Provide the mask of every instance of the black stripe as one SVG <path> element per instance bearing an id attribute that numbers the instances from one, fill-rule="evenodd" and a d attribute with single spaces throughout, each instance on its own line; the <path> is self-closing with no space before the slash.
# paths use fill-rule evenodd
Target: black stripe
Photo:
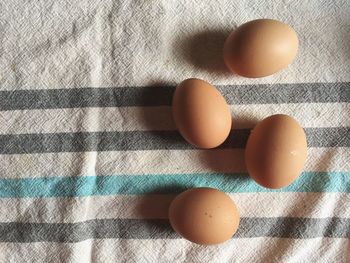
<path id="1" fill-rule="evenodd" d="M 151 150 L 170 149 L 174 150 L 191 149 L 196 149 L 185 141 L 177 131 L 129 131 L 127 132 L 91 132 L 69 133 L 31 134 L 5 135 L 0 135 L 0 154 L 48 153 L 51 152 L 75 152 L 98 151 L 115 151 L 138 150 Z M 305 128 L 309 147 L 350 147 L 350 128 L 337 127 L 339 128 Z M 244 148 L 250 132 L 249 129 L 232 130 L 227 140 L 219 147 L 220 149 L 239 148 Z"/>
<path id="2" fill-rule="evenodd" d="M 156 106 L 171 105 L 172 96 L 175 86 L 165 86 L 161 87 L 129 87 L 107 88 L 85 88 L 63 89 L 27 90 L 0 91 L 0 110 L 46 109 L 63 108 L 106 107 L 137 106 Z M 309 83 L 287 84 L 253 85 L 235 85 L 217 86 L 229 104 L 256 104 L 279 103 L 342 102 L 350 102 L 350 82 L 341 82 L 337 83 Z"/>
<path id="3" fill-rule="evenodd" d="M 0 242 L 41 242 L 45 241 L 58 242 L 77 242 L 89 239 L 105 239 L 110 238 L 133 239 L 174 239 L 179 237 L 171 228 L 167 220 L 157 219 L 152 220 L 130 219 L 97 219 L 78 223 L 22 223 L 18 222 L 8 223 L 0 223 Z M 241 218 L 240 226 L 234 238 L 270 237 L 291 238 L 297 239 L 321 237 L 338 238 L 350 238 L 350 218 L 296 218 L 280 217 L 278 218 Z"/>

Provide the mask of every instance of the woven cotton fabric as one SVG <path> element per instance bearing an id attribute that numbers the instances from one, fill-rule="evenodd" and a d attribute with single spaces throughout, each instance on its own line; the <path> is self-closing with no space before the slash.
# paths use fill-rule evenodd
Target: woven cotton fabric
<path id="1" fill-rule="evenodd" d="M 2 0 L 0 6 L 0 262 L 250 262 L 350 262 L 350 4 L 348 0 L 274 1 L 209 1 L 120 1 L 116 0 L 44 1 Z M 261 187 L 248 177 L 244 161 L 244 148 L 251 129 L 263 118 L 276 113 L 288 114 L 297 119 L 306 132 L 309 149 L 304 171 L 296 182 L 283 189 L 271 190 Z M 230 31 L 243 23 L 258 18 L 274 18 L 291 25 L 297 32 L 300 43 L 298 55 L 291 65 L 272 76 L 256 79 L 243 78 L 227 72 L 222 60 L 222 46 Z M 185 142 L 176 130 L 171 113 L 172 94 L 177 84 L 188 77 L 201 78 L 215 85 L 226 99 L 233 116 L 233 130 L 223 145 L 210 151 L 197 149 Z M 232 239 L 220 245 L 200 246 L 184 240 L 172 230 L 167 219 L 167 208 L 175 195 L 186 189 L 204 186 L 217 188 L 229 194 L 238 206 L 241 217 L 239 230 Z"/>

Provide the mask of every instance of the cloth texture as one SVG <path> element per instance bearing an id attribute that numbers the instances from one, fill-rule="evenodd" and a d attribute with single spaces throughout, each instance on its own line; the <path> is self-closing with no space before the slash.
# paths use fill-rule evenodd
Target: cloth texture
<path id="1" fill-rule="evenodd" d="M 0 262 L 262 262 L 350 262 L 350 4 L 349 0 L 271 1 L 255 0 L 179 1 L 83 0 L 78 1 L 60 0 L 2 0 L 0 7 Z M 297 119 L 306 132 L 308 144 L 308 156 L 302 175 L 287 188 L 272 190 L 261 187 L 249 178 L 244 162 L 244 148 L 251 129 L 263 118 L 276 113 L 288 114 Z M 298 34 L 300 47 L 296 59 L 286 68 L 271 76 L 256 79 L 244 78 L 228 72 L 222 58 L 223 43 L 230 32 L 242 23 L 259 18 L 278 19 L 292 26 Z M 178 132 L 172 119 L 171 100 L 176 84 L 189 77 L 201 78 L 215 85 L 229 104 L 233 119 L 233 128 L 226 142 L 216 149 L 206 150 L 197 149 L 185 142 Z M 241 220 L 238 231 L 232 239 L 220 245 L 200 246 L 184 240 L 172 230 L 167 219 L 167 209 L 175 195 L 186 189 L 205 186 L 220 189 L 233 198 L 240 212 Z"/>

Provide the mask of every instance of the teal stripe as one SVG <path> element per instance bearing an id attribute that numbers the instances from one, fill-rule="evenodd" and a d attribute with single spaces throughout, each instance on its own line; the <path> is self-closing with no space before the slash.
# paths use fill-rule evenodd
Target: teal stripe
<path id="1" fill-rule="evenodd" d="M 13 179 L 0 179 L 0 198 L 46 197 L 65 197 L 105 195 L 128 194 L 167 193 L 177 193 L 189 188 L 206 186 L 221 189 L 222 191 L 234 193 L 253 192 L 341 192 L 350 193 L 350 172 L 304 172 L 293 184 L 285 188 L 276 190 L 267 189 L 258 185 L 245 174 L 177 174 L 155 175 L 125 175 L 103 176 L 59 177 L 45 177 Z"/>

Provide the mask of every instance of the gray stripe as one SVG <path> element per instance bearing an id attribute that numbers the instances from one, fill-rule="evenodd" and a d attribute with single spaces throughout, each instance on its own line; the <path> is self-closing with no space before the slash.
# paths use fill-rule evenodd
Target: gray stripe
<path id="1" fill-rule="evenodd" d="M 321 237 L 344 238 L 350 238 L 350 218 L 304 218 L 282 217 L 275 218 L 241 218 L 241 223 L 236 235 L 238 237 L 259 237 L 266 236 L 271 237 L 296 238 L 310 238 Z"/>
<path id="2" fill-rule="evenodd" d="M 0 242 L 39 242 L 43 241 L 60 242 L 77 242 L 89 239 L 105 239 L 110 238 L 133 239 L 173 239 L 179 237 L 171 228 L 167 220 L 113 219 L 98 219 L 79 223 L 23 223 L 17 222 L 0 224 Z M 239 238 L 264 237 L 299 238 L 299 239 L 306 238 L 325 237 L 336 238 L 350 238 L 350 218 L 285 218 L 281 217 L 279 218 L 241 218 L 239 229 L 234 237 Z"/>
<path id="3" fill-rule="evenodd" d="M 339 127 L 335 128 L 308 128 L 304 129 L 307 137 L 308 146 L 311 147 L 349 147 L 350 145 L 350 128 L 348 127 Z"/>
<path id="4" fill-rule="evenodd" d="M 130 131 L 126 132 L 106 132 L 62 133 L 36 134 L 0 135 L 0 154 L 14 154 L 37 153 L 60 152 L 108 151 L 145 150 L 174 149 L 195 149 L 190 144 L 186 143 L 177 131 Z M 306 128 L 305 130 L 307 135 L 309 147 L 350 147 L 350 128 L 345 128 L 339 127 L 337 128 Z M 234 148 L 243 148 L 245 145 L 250 132 L 250 129 L 232 130 L 228 138 L 219 148 L 223 149 Z"/>
<path id="5" fill-rule="evenodd" d="M 136 87 L 102 88 L 56 89 L 42 90 L 26 90 L 4 91 L 0 91 L 0 110 L 42 109 L 65 108 L 102 107 L 143 106 L 154 106 L 171 105 L 171 101 L 174 87 L 166 86 L 161 87 Z M 229 104 L 256 104 L 279 103 L 336 102 L 350 102 L 350 82 L 343 82 L 339 83 L 307 83 L 291 84 L 257 85 L 236 85 L 218 86 L 218 88 L 226 99 Z"/>

